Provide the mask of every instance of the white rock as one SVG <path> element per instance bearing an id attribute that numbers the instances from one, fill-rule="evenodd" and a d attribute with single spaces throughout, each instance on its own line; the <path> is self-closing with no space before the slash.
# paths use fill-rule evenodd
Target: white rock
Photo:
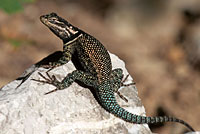
<path id="1" fill-rule="evenodd" d="M 46 69 L 40 68 L 33 68 L 34 72 L 20 87 L 16 89 L 17 85 L 22 81 L 16 80 L 11 82 L 0 89 L 0 134 L 69 134 L 136 134 L 148 134 L 152 132 L 150 130 L 147 124 L 141 125 L 128 123 L 110 114 L 103 109 L 98 103 L 89 89 L 81 87 L 77 83 L 73 83 L 69 88 L 46 95 L 43 94 L 56 88 L 51 85 L 36 82 L 30 79 L 43 79 L 38 75 L 38 71 L 45 75 Z M 128 98 L 129 102 L 127 103 L 125 102 L 116 95 L 116 97 L 120 105 L 129 111 L 135 114 L 141 115 L 145 115 L 145 111 L 138 96 L 137 90 L 135 86 L 131 86 L 120 89 L 120 92 Z M 71 62 L 70 62 L 62 66 L 54 69 L 50 72 L 51 76 L 53 73 L 60 81 L 69 73 L 76 69 Z M 113 64 L 113 68 L 122 68 L 126 76 L 128 74 L 124 62 L 120 60 L 115 56 L 111 53 L 111 57 Z M 132 82 L 132 78 L 128 77 L 127 83 Z"/>

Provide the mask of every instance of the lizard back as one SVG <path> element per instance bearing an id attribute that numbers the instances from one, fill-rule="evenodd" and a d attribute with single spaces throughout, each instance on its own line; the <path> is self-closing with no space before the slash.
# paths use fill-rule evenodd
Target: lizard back
<path id="1" fill-rule="evenodd" d="M 84 33 L 79 39 L 79 43 L 77 47 L 76 48 L 78 52 L 78 55 L 79 61 L 83 67 L 84 69 L 84 71 L 89 72 L 94 75 L 97 76 L 99 82 L 109 79 L 111 72 L 112 68 L 111 61 L 110 57 L 107 51 L 103 45 L 98 40 L 86 33 Z"/>

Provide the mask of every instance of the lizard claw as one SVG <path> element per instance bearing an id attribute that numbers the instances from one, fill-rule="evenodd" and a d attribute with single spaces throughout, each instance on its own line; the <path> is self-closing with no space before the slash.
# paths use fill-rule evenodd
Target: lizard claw
<path id="1" fill-rule="evenodd" d="M 124 96 L 118 91 L 116 91 L 116 92 L 120 98 L 126 102 L 128 102 L 128 99 Z"/>
<path id="2" fill-rule="evenodd" d="M 54 75 L 52 76 L 51 76 L 47 73 L 46 73 L 48 77 L 47 79 L 43 74 L 42 75 L 39 71 L 38 74 L 45 80 L 41 80 L 31 79 L 32 80 L 43 83 L 53 84 L 54 86 L 53 82 L 57 80 L 56 79 Z"/>
<path id="3" fill-rule="evenodd" d="M 126 84 L 123 83 L 128 79 L 129 75 L 130 74 L 126 75 L 126 78 L 125 76 L 124 80 L 121 81 L 121 86 L 125 86 L 126 87 L 131 85 L 135 85 L 137 83 L 133 82 Z"/>
<path id="4" fill-rule="evenodd" d="M 54 92 L 61 89 L 59 87 L 60 82 L 56 79 L 55 75 L 50 76 L 48 72 L 46 73 L 47 75 L 47 77 L 46 77 L 42 74 L 39 72 L 37 73 L 45 80 L 42 80 L 30 79 L 33 80 L 37 82 L 46 83 L 50 84 L 56 87 L 57 87 L 57 88 L 53 90 L 46 93 L 44 94 L 46 95 L 50 93 Z"/>
<path id="5" fill-rule="evenodd" d="M 125 86 L 126 87 L 131 85 L 135 85 L 135 83 L 133 82 L 126 84 L 123 83 L 128 79 L 129 75 L 130 74 L 126 75 L 126 77 L 121 81 L 120 86 L 120 87 Z M 128 102 L 128 99 L 119 92 L 118 89 L 115 91 L 118 95 L 118 96 L 126 102 Z"/>
<path id="6" fill-rule="evenodd" d="M 50 91 L 44 94 L 45 95 L 49 94 L 58 90 L 57 88 L 55 89 Z"/>

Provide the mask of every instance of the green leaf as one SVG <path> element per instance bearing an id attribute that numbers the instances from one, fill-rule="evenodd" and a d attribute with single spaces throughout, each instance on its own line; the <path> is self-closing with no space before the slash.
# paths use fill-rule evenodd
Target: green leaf
<path id="1" fill-rule="evenodd" d="M 25 3 L 30 3 L 36 1 L 34 0 L 20 0 L 20 2 Z"/>
<path id="2" fill-rule="evenodd" d="M 23 8 L 22 4 L 25 3 L 30 3 L 36 1 L 34 0 L 0 0 L 0 9 L 1 9 L 10 14 L 24 10 L 23 9 Z"/>
<path id="3" fill-rule="evenodd" d="M 11 14 L 12 13 L 17 12 L 23 10 L 23 8 L 20 2 L 18 1 L 20 0 L 0 0 L 0 8 L 2 9 L 6 12 Z"/>
<path id="4" fill-rule="evenodd" d="M 22 44 L 22 41 L 15 39 L 10 39 L 8 40 L 13 46 L 18 47 Z"/>

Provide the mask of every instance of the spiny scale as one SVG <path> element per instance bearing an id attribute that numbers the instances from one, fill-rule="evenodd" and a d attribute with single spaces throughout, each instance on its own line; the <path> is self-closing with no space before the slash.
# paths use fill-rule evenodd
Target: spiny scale
<path id="1" fill-rule="evenodd" d="M 47 27 L 61 39 L 63 40 L 63 57 L 57 62 L 51 63 L 49 66 L 51 69 L 64 64 L 71 60 L 75 59 L 74 62 L 78 63 L 83 69 L 78 69 L 69 74 L 60 82 L 53 76 L 52 77 L 48 76 L 50 78 L 45 78 L 46 82 L 45 83 L 51 84 L 56 87 L 55 91 L 57 90 L 61 90 L 68 87 L 76 80 L 80 81 L 85 84 L 94 88 L 100 103 L 100 104 L 104 109 L 118 117 L 130 123 L 143 124 L 145 123 L 150 124 L 165 122 L 178 122 L 186 126 L 192 131 L 195 131 L 191 126 L 182 120 L 172 117 L 148 117 L 136 115 L 129 112 L 124 109 L 125 108 L 120 107 L 115 98 L 114 93 L 119 93 L 114 87 L 118 89 L 123 85 L 123 73 L 121 69 L 116 69 L 112 70 L 112 66 L 110 57 L 107 51 L 103 45 L 96 39 L 92 36 L 73 26 L 68 22 L 54 13 L 41 16 L 40 19 Z M 45 81 L 35 80 L 41 82 Z"/>

